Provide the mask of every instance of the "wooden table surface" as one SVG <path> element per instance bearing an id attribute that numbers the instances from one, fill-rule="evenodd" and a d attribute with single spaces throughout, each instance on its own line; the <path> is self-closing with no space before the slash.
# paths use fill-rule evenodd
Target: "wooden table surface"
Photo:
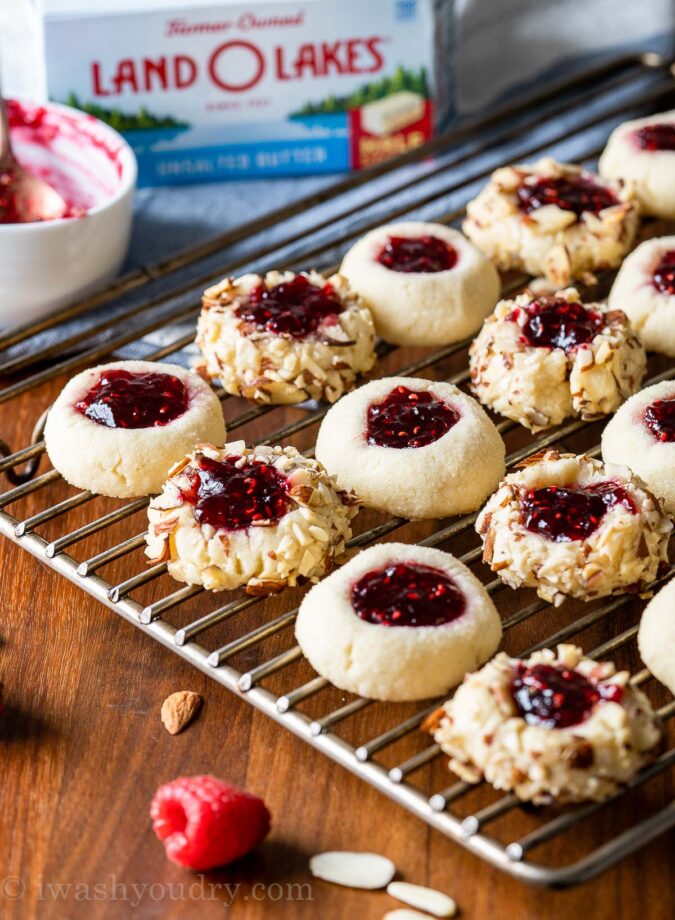
<path id="1" fill-rule="evenodd" d="M 0 917 L 4 920 L 116 920 L 120 918 L 261 918 L 379 918 L 398 905 L 383 892 L 357 892 L 310 879 L 307 867 L 309 855 L 328 849 L 373 850 L 391 857 L 404 879 L 450 892 L 467 920 L 577 920 L 661 920 L 675 914 L 668 838 L 660 838 L 598 878 L 574 890 L 559 892 L 530 888 L 494 870 L 332 762 L 171 653 L 4 538 L 0 542 L 0 678 L 4 684 L 6 709 L 0 720 Z M 263 795 L 273 815 L 273 831 L 258 853 L 225 870 L 198 877 L 169 863 L 149 824 L 148 807 L 157 785 L 178 775 L 210 772 Z M 0 409 L 0 435 L 15 448 L 25 445 L 34 420 L 53 398 L 63 381 L 56 381 Z M 570 862 L 589 845 L 608 839 L 632 807 L 648 807 L 650 792 L 635 805 L 625 804 L 563 839 L 555 855 Z M 159 723 L 162 699 L 179 688 L 202 693 L 206 701 L 198 720 L 182 735 L 171 737 Z M 420 784 L 448 785 L 452 780 L 440 758 L 420 772 Z M 24 516 L 46 506 L 41 492 L 10 511 Z M 72 553 L 80 559 L 104 547 L 109 536 L 101 534 Z M 600 641 L 636 620 L 634 613 L 600 629 Z M 67 517 L 69 530 L 92 517 L 86 504 Z M 73 493 L 62 482 L 48 489 L 50 502 Z M 287 598 L 269 602 L 263 619 L 287 609 Z M 142 516 L 115 533 L 118 537 L 134 535 L 142 528 Z M 114 569 L 122 577 L 139 569 L 138 556 Z M 361 724 L 376 735 L 377 720 L 367 709 Z M 510 815 L 515 830 L 528 816 Z"/>

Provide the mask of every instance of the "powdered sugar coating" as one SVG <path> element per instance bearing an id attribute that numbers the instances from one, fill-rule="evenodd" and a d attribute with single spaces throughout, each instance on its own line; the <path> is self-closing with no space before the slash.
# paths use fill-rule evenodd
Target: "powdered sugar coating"
<path id="1" fill-rule="evenodd" d="M 496 170 L 487 185 L 467 207 L 467 217 L 462 230 L 494 263 L 501 270 L 520 270 L 536 277 L 543 275 L 558 287 L 564 287 L 573 279 L 584 278 L 595 271 L 618 266 L 633 243 L 639 220 L 639 207 L 630 184 L 606 182 L 574 165 L 559 163 L 551 158 L 545 158 L 532 165 L 509 166 Z M 526 214 L 519 206 L 517 191 L 524 179 L 531 176 L 556 178 L 581 176 L 608 187 L 620 202 L 596 214 L 584 210 L 578 220 L 574 212 L 550 204 Z"/>
<path id="2" fill-rule="evenodd" d="M 336 274 L 327 279 L 313 271 L 303 273 L 311 284 L 321 287 L 329 283 L 344 309 L 328 322 L 321 322 L 315 333 L 302 338 L 261 330 L 240 320 L 236 312 L 251 291 L 263 284 L 269 288 L 290 281 L 297 276 L 293 273 L 272 271 L 263 277 L 251 273 L 237 279 L 226 278 L 204 292 L 196 340 L 204 358 L 203 369 L 209 377 L 219 379 L 227 392 L 265 403 L 290 404 L 310 399 L 334 401 L 353 387 L 357 376 L 370 370 L 375 362 L 375 332 L 371 313 L 342 275 Z"/>
<path id="3" fill-rule="evenodd" d="M 477 519 L 476 528 L 484 543 L 483 558 L 507 585 L 513 587 L 534 587 L 540 597 L 557 605 L 567 596 L 588 600 L 615 594 L 644 591 L 657 577 L 660 569 L 667 561 L 669 537 L 673 526 L 665 514 L 659 501 L 627 467 L 602 463 L 582 455 L 562 454 L 550 449 L 527 459 L 525 467 L 506 476 Z M 556 543 L 525 528 L 522 521 L 522 496 L 529 490 L 551 487 L 568 488 L 609 481 L 619 483 L 633 502 L 636 512 L 632 514 L 621 502 L 608 509 L 596 530 L 584 539 Z"/>
<path id="4" fill-rule="evenodd" d="M 333 480 L 316 460 L 304 457 L 293 447 L 246 447 L 244 442 L 232 442 L 219 449 L 211 445 L 199 445 L 172 470 L 159 496 L 152 501 L 148 510 L 147 555 L 152 562 L 166 561 L 169 573 L 179 581 L 216 591 L 244 586 L 253 594 L 272 593 L 306 580 L 315 581 L 330 570 L 336 558 L 341 556 L 351 535 L 350 523 L 359 508 L 353 496 L 338 490 Z M 241 457 L 240 465 L 262 460 L 287 477 L 292 508 L 276 522 L 262 522 L 241 530 L 223 530 L 197 521 L 192 505 L 182 495 L 189 487 L 189 474 L 203 456 L 217 460 L 230 456 Z"/>
<path id="5" fill-rule="evenodd" d="M 536 432 L 559 424 L 567 417 L 577 415 L 584 419 L 593 419 L 611 413 L 638 388 L 646 370 L 646 355 L 625 314 L 619 310 L 609 310 L 602 304 L 586 304 L 587 309 L 603 316 L 605 323 L 590 341 L 566 352 L 561 348 L 534 347 L 523 339 L 521 324 L 526 320 L 526 307 L 539 298 L 527 292 L 511 300 L 501 300 L 469 348 L 472 390 L 484 405 Z M 554 296 L 570 303 L 582 303 L 577 290 L 569 287 Z M 511 319 L 515 312 L 521 316 L 518 321 Z"/>
<path id="6" fill-rule="evenodd" d="M 619 685 L 623 690 L 621 702 L 601 700 L 584 721 L 566 728 L 551 728 L 530 724 L 518 713 L 511 692 L 511 684 L 519 660 L 502 652 L 480 670 L 467 676 L 451 700 L 447 701 L 433 720 L 433 736 L 450 759 L 450 767 L 465 781 L 475 783 L 484 778 L 498 789 L 515 793 L 521 800 L 539 803 L 603 800 L 633 778 L 640 768 L 655 758 L 662 736 L 662 730 L 647 698 L 628 684 L 629 672 L 617 672 L 612 662 L 599 662 L 584 656 L 581 650 L 571 645 L 559 645 L 556 652 L 546 649 L 536 652 L 523 662 L 527 667 L 542 663 L 576 670 L 594 683 Z"/>

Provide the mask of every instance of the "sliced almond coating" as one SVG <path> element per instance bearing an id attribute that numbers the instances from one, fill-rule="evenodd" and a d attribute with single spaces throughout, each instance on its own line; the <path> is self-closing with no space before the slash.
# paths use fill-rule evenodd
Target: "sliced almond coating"
<path id="1" fill-rule="evenodd" d="M 383 920 L 429 920 L 429 915 L 413 910 L 405 908 L 400 909 L 395 909 L 386 913 L 384 916 Z"/>
<path id="2" fill-rule="evenodd" d="M 396 868 L 390 860 L 378 854 L 365 852 L 331 851 L 312 856 L 309 862 L 310 871 L 314 877 L 348 887 L 374 890 L 386 887 L 395 875 Z"/>
<path id="3" fill-rule="evenodd" d="M 447 895 L 439 891 L 405 882 L 391 882 L 387 888 L 387 894 L 413 907 L 424 911 L 437 917 L 445 918 L 454 916 L 457 910 L 456 902 Z"/>

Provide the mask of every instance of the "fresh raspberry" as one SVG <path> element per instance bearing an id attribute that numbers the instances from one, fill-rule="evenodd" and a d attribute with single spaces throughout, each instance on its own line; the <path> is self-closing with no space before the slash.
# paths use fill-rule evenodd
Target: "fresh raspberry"
<path id="1" fill-rule="evenodd" d="M 270 830 L 270 814 L 262 799 L 238 787 L 225 783 L 209 774 L 178 778 L 159 787 L 152 801 L 150 813 L 156 835 L 164 844 L 167 858 L 180 865 L 196 870 L 206 870 L 227 864 L 245 855 L 257 847 Z"/>

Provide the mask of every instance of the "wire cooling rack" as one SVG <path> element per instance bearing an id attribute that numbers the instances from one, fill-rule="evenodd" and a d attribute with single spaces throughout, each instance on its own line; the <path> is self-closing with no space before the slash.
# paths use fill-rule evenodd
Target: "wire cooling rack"
<path id="1" fill-rule="evenodd" d="M 592 877 L 675 825 L 675 803 L 669 800 L 668 770 L 675 762 L 672 746 L 609 801 L 562 809 L 522 806 L 515 797 L 454 780 L 437 745 L 418 728 L 436 705 L 384 704 L 342 694 L 313 673 L 294 642 L 293 628 L 300 592 L 290 590 L 277 599 L 211 593 L 171 581 L 164 562 L 147 568 L 143 555 L 146 499 L 120 503 L 69 488 L 54 469 L 37 474 L 44 457 L 43 414 L 21 450 L 0 442 L 0 469 L 12 487 L 0 495 L 0 531 L 65 578 L 319 750 L 446 835 L 509 875 L 539 885 L 565 888 Z M 611 127 L 627 118 L 673 107 L 675 94 L 672 64 L 653 54 L 625 57 L 602 65 L 463 126 L 402 157 L 347 179 L 164 262 L 126 275 L 107 290 L 38 323 L 0 336 L 0 412 L 37 416 L 54 396 L 54 384 L 76 370 L 135 347 L 134 354 L 153 361 L 178 356 L 191 344 L 202 286 L 226 273 L 248 269 L 331 267 L 345 245 L 373 226 L 399 217 L 416 216 L 457 224 L 467 200 L 495 166 L 548 153 L 592 165 Z M 486 584 L 502 612 L 507 650 L 521 654 L 560 642 L 575 641 L 588 653 L 639 668 L 635 642 L 641 604 L 627 597 L 586 605 L 570 602 L 555 610 L 526 591 L 511 592 L 497 579 Z M 299 408 L 253 406 L 220 393 L 231 439 L 241 436 L 256 443 L 290 442 L 309 452 L 326 407 L 312 405 Z M 485 579 L 472 515 L 449 521 L 418 524 L 361 512 L 362 530 L 351 540 L 351 547 L 363 547 L 395 533 L 397 538 L 450 549 Z M 465 342 L 432 353 L 381 347 L 379 373 L 426 374 L 465 386 L 468 376 Z M 597 456 L 600 425 L 574 421 L 536 439 L 509 420 L 497 425 L 506 441 L 509 468 L 534 451 L 556 445 Z M 665 722 L 675 713 L 675 703 L 643 668 L 631 680 L 648 692 Z M 587 852 L 577 852 L 574 830 L 595 823 L 598 829 Z M 651 359 L 647 383 L 675 376 L 673 364 Z M 509 278 L 504 293 L 518 291 L 528 279 Z M 87 523 L 69 528 L 70 514 L 87 512 Z M 98 307 L 84 330 L 73 320 Z M 152 344 L 155 331 L 164 330 L 162 348 Z M 274 243 L 271 232 L 281 225 L 285 233 Z"/>

